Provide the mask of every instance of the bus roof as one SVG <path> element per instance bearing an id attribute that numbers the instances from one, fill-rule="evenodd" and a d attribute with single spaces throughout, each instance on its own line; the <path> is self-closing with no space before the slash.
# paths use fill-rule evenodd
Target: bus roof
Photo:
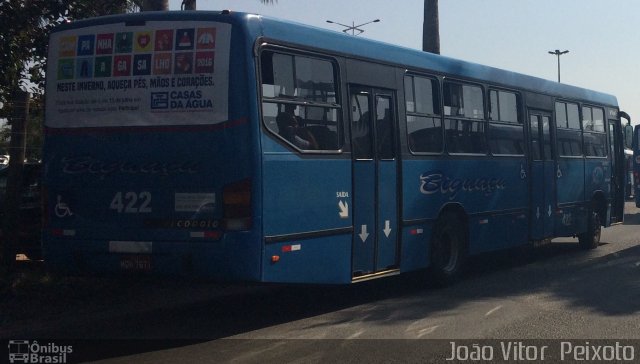
<path id="1" fill-rule="evenodd" d="M 249 13 L 212 11 L 177 11 L 173 12 L 148 12 L 100 17 L 64 24 L 53 31 L 58 31 L 123 21 L 132 22 L 134 26 L 136 21 L 156 21 L 205 20 L 222 21 L 246 27 L 250 38 L 255 39 L 262 37 L 266 39 L 318 49 L 327 50 L 350 57 L 365 59 L 402 66 L 411 69 L 419 70 L 423 69 L 450 76 L 463 78 L 567 98 L 617 107 L 617 100 L 615 96 L 608 94 L 483 65 L 364 38 L 352 36 L 338 32 L 299 23 Z"/>
<path id="2" fill-rule="evenodd" d="M 348 55 L 356 56 L 417 69 L 426 69 L 454 77 L 468 78 L 509 87 L 520 88 L 542 93 L 587 101 L 613 106 L 618 106 L 615 96 L 599 92 L 492 67 L 465 61 L 386 43 L 301 24 L 266 17 L 262 17 L 262 32 L 264 37 L 270 39 L 276 39 L 298 44 L 302 44 L 330 50 Z M 291 31 L 294 26 L 296 31 Z"/>

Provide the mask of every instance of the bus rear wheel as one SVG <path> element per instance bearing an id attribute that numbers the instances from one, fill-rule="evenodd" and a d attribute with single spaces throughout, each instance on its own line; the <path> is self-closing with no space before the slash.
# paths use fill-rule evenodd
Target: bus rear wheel
<path id="1" fill-rule="evenodd" d="M 600 217 L 598 213 L 594 211 L 591 211 L 587 224 L 587 230 L 585 233 L 578 235 L 579 245 L 582 249 L 588 250 L 597 248 L 600 242 L 601 232 L 601 226 Z"/>
<path id="2" fill-rule="evenodd" d="M 438 286 L 446 286 L 455 282 L 459 277 L 462 271 L 466 258 L 466 237 L 464 225 L 456 215 L 452 214 L 446 214 L 440 218 L 436 224 L 436 228 L 432 239 L 431 258 L 431 273 L 435 281 Z"/>

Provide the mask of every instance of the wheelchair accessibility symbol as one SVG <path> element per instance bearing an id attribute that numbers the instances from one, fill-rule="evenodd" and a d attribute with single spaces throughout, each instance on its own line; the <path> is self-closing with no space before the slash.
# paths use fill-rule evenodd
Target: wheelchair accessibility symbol
<path id="1" fill-rule="evenodd" d="M 55 206 L 55 215 L 60 218 L 63 218 L 68 216 L 72 216 L 73 214 L 66 202 L 62 202 L 62 198 L 59 194 L 57 197 L 57 203 Z"/>

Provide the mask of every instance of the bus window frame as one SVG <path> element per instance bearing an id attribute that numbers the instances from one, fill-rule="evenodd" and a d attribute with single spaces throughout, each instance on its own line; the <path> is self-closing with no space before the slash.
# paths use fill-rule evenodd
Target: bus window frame
<path id="1" fill-rule="evenodd" d="M 442 126 L 443 130 L 444 153 L 449 156 L 462 156 L 485 157 L 490 157 L 489 148 L 487 137 L 487 92 L 485 85 L 481 83 L 458 78 L 452 78 L 444 76 L 440 83 L 441 95 L 441 101 L 440 99 L 443 122 Z M 482 92 L 483 118 L 452 117 L 447 118 L 444 111 L 444 97 L 445 99 L 444 90 L 444 84 L 448 82 L 463 85 L 478 86 Z M 446 119 L 455 120 L 477 122 L 482 122 L 483 128 L 483 137 L 485 145 L 485 153 L 462 153 L 450 152 L 448 146 L 446 132 Z"/>
<path id="2" fill-rule="evenodd" d="M 404 120 L 403 120 L 406 138 L 406 147 L 410 154 L 418 156 L 440 156 L 444 155 L 446 149 L 443 106 L 442 87 L 442 80 L 435 75 L 405 70 L 402 79 L 402 88 L 404 116 Z M 406 77 L 419 77 L 431 80 L 436 82 L 438 93 L 438 106 L 440 110 L 440 114 L 424 114 L 416 112 L 409 112 L 406 107 L 407 97 L 405 90 L 406 90 Z M 407 120 L 408 116 L 432 118 L 440 120 L 441 138 L 442 146 L 439 152 L 421 152 L 412 150 L 409 141 L 409 130 L 407 127 Z M 415 81 L 412 81 L 414 100 L 415 102 Z"/>
<path id="3" fill-rule="evenodd" d="M 608 130 L 608 119 L 606 116 L 606 107 L 602 105 L 591 104 L 587 103 L 581 103 L 580 106 L 580 114 L 582 133 L 583 147 L 582 149 L 584 158 L 589 159 L 608 159 L 610 153 L 609 149 Z M 584 107 L 588 107 L 592 109 L 592 116 L 593 114 L 593 109 L 599 109 L 602 111 L 604 131 L 585 131 L 582 124 L 582 120 L 584 116 L 582 115 Z M 587 156 L 585 152 L 585 133 L 601 135 L 605 135 L 605 156 Z"/>
<path id="4" fill-rule="evenodd" d="M 525 125 L 524 99 L 521 90 L 512 89 L 491 85 L 487 86 L 486 101 L 486 115 L 487 131 L 485 134 L 485 138 L 487 141 L 488 154 L 493 157 L 524 157 L 528 155 L 527 136 Z M 489 142 L 491 139 L 491 124 L 495 124 L 511 126 L 520 126 L 522 130 L 523 154 L 501 154 L 492 152 Z M 491 91 L 501 92 L 507 92 L 515 94 L 516 98 L 516 109 L 518 122 L 516 123 L 498 120 L 491 120 L 491 101 L 490 97 Z M 499 107 L 499 100 L 498 102 L 498 109 Z"/>
<path id="5" fill-rule="evenodd" d="M 577 159 L 585 159 L 584 146 L 584 139 L 582 121 L 582 103 L 576 100 L 573 100 L 561 98 L 554 98 L 553 103 L 553 110 L 552 114 L 554 125 L 556 156 L 556 158 Z M 560 148 L 558 130 L 567 131 L 580 134 L 580 143 L 581 155 L 563 155 Z M 565 128 L 558 125 L 556 111 L 556 107 L 557 103 L 565 103 L 565 112 L 567 116 L 567 126 L 569 125 L 568 114 L 568 109 L 566 104 L 570 103 L 576 105 L 578 109 L 578 119 L 579 127 L 578 129 L 569 127 Z"/>
<path id="6" fill-rule="evenodd" d="M 345 129 L 345 122 L 343 93 L 342 91 L 341 64 L 338 58 L 333 55 L 295 47 L 272 43 L 260 39 L 256 42 L 255 55 L 256 81 L 258 108 L 258 115 L 260 122 L 262 133 L 272 136 L 276 141 L 297 153 L 307 155 L 339 155 L 344 153 L 347 143 L 345 142 L 347 135 Z M 336 96 L 336 104 L 327 103 L 303 102 L 298 101 L 294 98 L 267 98 L 267 103 L 278 104 L 293 104 L 297 106 L 310 107 L 319 107 L 332 108 L 336 110 L 338 115 L 337 126 L 338 140 L 339 148 L 334 150 L 323 150 L 301 149 L 280 135 L 269 128 L 264 118 L 263 105 L 265 98 L 263 94 L 262 79 L 262 62 L 263 52 L 270 52 L 294 56 L 300 56 L 328 61 L 333 65 L 334 81 Z"/>

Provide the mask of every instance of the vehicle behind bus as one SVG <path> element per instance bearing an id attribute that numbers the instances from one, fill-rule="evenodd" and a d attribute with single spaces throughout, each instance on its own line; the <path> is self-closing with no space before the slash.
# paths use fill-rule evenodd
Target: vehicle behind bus
<path id="1" fill-rule="evenodd" d="M 633 130 L 633 136 L 631 148 L 633 153 L 632 160 L 632 172 L 634 191 L 633 193 L 636 207 L 640 207 L 640 148 L 640 125 L 636 125 Z"/>

